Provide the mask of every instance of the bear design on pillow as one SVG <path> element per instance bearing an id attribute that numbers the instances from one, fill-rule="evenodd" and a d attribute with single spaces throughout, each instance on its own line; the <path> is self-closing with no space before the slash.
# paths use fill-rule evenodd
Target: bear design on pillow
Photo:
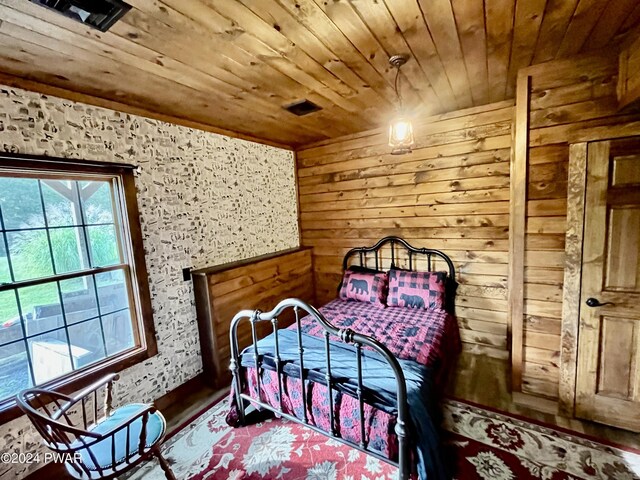
<path id="1" fill-rule="evenodd" d="M 369 285 L 367 281 L 365 280 L 360 280 L 353 278 L 351 278 L 349 284 L 351 287 L 351 291 L 357 293 L 355 294 L 360 294 L 364 293 L 369 294 Z"/>
<path id="2" fill-rule="evenodd" d="M 404 302 L 404 306 L 412 308 L 418 308 L 425 309 L 425 302 L 423 297 L 416 295 L 409 295 L 404 293 L 399 296 Z"/>

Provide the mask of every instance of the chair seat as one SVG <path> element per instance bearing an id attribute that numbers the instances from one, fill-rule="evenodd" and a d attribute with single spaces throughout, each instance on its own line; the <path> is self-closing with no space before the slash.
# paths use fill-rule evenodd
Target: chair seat
<path id="1" fill-rule="evenodd" d="M 87 448 L 82 448 L 82 442 L 78 440 L 74 441 L 71 447 L 80 448 L 78 452 L 81 456 L 83 463 L 91 470 L 98 470 L 98 468 L 112 468 L 112 437 L 110 436 Z M 115 454 L 116 464 L 121 463 L 126 459 L 137 455 L 142 427 L 142 416 L 130 424 L 129 433 L 129 447 L 127 452 L 127 431 L 126 426 L 115 434 Z M 96 433 L 105 433 L 128 418 L 130 418 L 148 406 L 144 404 L 129 404 L 114 410 L 111 416 L 106 418 L 90 430 Z M 148 416 L 146 431 L 146 448 L 152 447 L 164 434 L 166 424 L 163 416 L 157 411 Z M 85 441 L 90 442 L 91 438 L 85 436 Z M 96 462 L 90 456 L 89 449 L 95 458 Z"/>

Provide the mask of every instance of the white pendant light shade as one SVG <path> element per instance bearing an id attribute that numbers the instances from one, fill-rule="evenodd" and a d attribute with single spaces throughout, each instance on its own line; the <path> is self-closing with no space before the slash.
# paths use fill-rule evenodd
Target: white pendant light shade
<path id="1" fill-rule="evenodd" d="M 391 123 L 389 130 L 389 145 L 392 149 L 391 154 L 402 154 L 409 153 L 415 142 L 414 143 L 413 127 L 411 121 L 405 116 L 396 117 Z"/>
<path id="2" fill-rule="evenodd" d="M 409 117 L 403 113 L 402 99 L 398 85 L 400 69 L 410 58 L 406 55 L 394 55 L 389 60 L 390 65 L 396 69 L 396 75 L 394 85 L 395 92 L 398 100 L 398 115 L 391 121 L 389 129 L 389 145 L 392 149 L 391 153 L 395 155 L 410 153 L 414 144 L 414 140 L 413 127 Z"/>

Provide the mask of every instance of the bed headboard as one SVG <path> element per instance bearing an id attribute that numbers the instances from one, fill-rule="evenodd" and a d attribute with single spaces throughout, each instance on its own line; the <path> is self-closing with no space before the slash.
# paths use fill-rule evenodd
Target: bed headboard
<path id="1" fill-rule="evenodd" d="M 370 247 L 359 247 L 351 249 L 345 254 L 342 267 L 344 272 L 350 265 L 373 268 L 377 270 L 388 270 L 395 267 L 414 271 L 447 271 L 446 296 L 446 310 L 454 314 L 455 296 L 457 284 L 454 264 L 448 256 L 440 250 L 425 248 L 416 248 L 400 237 L 388 236 L 380 240 L 374 245 Z M 447 268 L 436 268 L 436 263 L 443 261 Z M 374 261 L 371 263 L 372 257 Z"/>

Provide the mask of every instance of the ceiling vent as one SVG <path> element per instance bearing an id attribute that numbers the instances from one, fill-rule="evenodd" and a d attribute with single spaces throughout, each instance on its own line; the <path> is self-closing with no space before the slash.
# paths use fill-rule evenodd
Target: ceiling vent
<path id="1" fill-rule="evenodd" d="M 126 13 L 130 10 L 131 6 L 119 0 L 29 0 L 32 2 L 56 11 L 72 19 L 84 24 L 105 32 L 118 20 Z"/>
<path id="2" fill-rule="evenodd" d="M 303 116 L 320 110 L 323 108 L 310 101 L 305 99 L 285 106 L 283 108 L 288 111 L 298 116 Z"/>

